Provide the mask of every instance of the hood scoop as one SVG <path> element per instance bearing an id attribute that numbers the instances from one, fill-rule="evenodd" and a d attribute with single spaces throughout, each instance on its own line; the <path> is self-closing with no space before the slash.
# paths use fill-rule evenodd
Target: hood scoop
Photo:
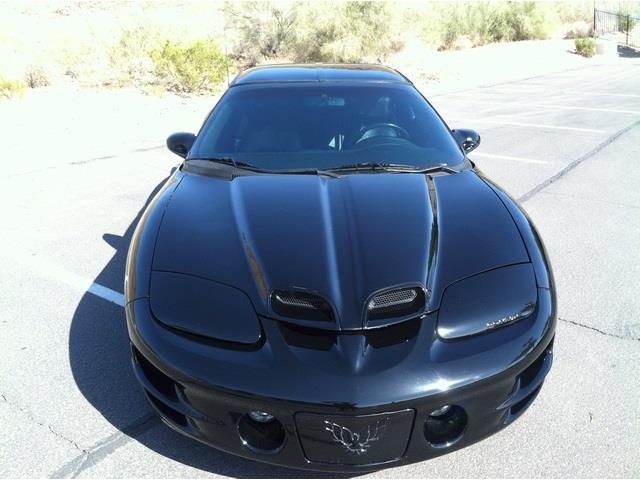
<path id="1" fill-rule="evenodd" d="M 378 293 L 371 297 L 366 306 L 366 321 L 365 325 L 369 328 L 379 326 L 380 321 L 385 321 L 384 324 L 389 324 L 388 320 L 392 319 L 397 322 L 414 318 L 424 313 L 426 301 L 426 295 L 424 289 L 418 286 L 408 287 L 395 288 Z"/>
<path id="2" fill-rule="evenodd" d="M 271 306 L 273 311 L 279 316 L 291 319 L 314 322 L 330 322 L 335 324 L 335 317 L 332 306 L 327 300 L 320 296 L 306 291 L 290 290 L 275 290 L 271 295 Z"/>
<path id="3" fill-rule="evenodd" d="M 408 287 L 397 287 L 376 293 L 366 301 L 364 314 L 365 320 L 363 327 L 367 329 L 396 323 L 415 318 L 423 314 L 426 307 L 426 295 L 424 289 L 418 285 Z M 332 330 L 339 328 L 333 306 L 328 300 L 321 296 L 307 291 L 290 289 L 292 290 L 274 290 L 271 295 L 271 307 L 276 316 L 303 325 Z"/>

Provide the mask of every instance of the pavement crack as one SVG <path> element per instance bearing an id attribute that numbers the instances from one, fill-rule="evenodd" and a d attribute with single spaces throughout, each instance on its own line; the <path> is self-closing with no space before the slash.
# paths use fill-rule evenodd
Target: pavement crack
<path id="1" fill-rule="evenodd" d="M 68 443 L 81 452 L 85 453 L 88 451 L 82 447 L 74 440 L 55 430 L 52 425 L 40 421 L 36 419 L 34 415 L 27 409 L 23 407 L 14 401 L 10 401 L 4 393 L 1 393 L 0 396 L 3 402 L 22 413 L 25 416 L 32 422 L 37 425 L 47 429 L 50 433 L 63 440 Z"/>
<path id="2" fill-rule="evenodd" d="M 519 203 L 523 203 L 528 200 L 539 192 L 555 182 L 582 163 L 595 155 L 614 142 L 621 136 L 634 128 L 640 124 L 640 120 L 639 120 L 618 131 L 604 141 L 599 144 L 594 148 L 580 157 L 572 161 L 558 172 L 545 180 L 518 198 Z"/>
<path id="3" fill-rule="evenodd" d="M 558 316 L 558 320 L 576 326 L 591 330 L 601 334 L 607 336 L 615 338 L 627 340 L 640 341 L 640 337 L 626 336 L 612 333 L 584 324 L 571 320 L 559 317 Z"/>
<path id="4" fill-rule="evenodd" d="M 123 445 L 136 438 L 152 428 L 158 424 L 159 420 L 156 414 L 152 412 L 147 414 L 116 432 L 102 439 L 81 454 L 77 456 L 48 476 L 51 478 L 75 478 L 83 471 L 97 464 Z"/>

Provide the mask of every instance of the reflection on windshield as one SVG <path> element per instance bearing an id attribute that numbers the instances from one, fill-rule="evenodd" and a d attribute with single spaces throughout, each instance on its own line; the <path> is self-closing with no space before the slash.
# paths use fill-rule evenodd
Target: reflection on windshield
<path id="1" fill-rule="evenodd" d="M 424 168 L 438 164 L 455 165 L 463 161 L 463 156 L 443 123 L 428 104 L 411 86 L 398 84 L 346 86 L 315 84 L 311 85 L 246 86 L 232 87 L 221 100 L 203 128 L 190 154 L 190 158 L 227 158 L 268 170 L 313 169 L 325 170 L 342 166 L 369 163 L 406 165 Z"/>

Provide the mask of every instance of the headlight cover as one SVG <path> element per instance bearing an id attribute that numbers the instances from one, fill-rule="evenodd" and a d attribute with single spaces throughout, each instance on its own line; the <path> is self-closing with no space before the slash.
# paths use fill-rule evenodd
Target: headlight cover
<path id="1" fill-rule="evenodd" d="M 256 343 L 260 339 L 261 329 L 259 321 L 249 297 L 240 290 L 217 282 L 185 274 L 154 271 L 151 276 L 150 303 L 153 315 L 164 324 L 182 331 L 218 340 L 246 344 Z"/>
<path id="2" fill-rule="evenodd" d="M 437 320 L 437 334 L 444 339 L 455 339 L 485 332 L 514 323 L 529 316 L 534 312 L 537 300 L 537 288 L 533 266 L 529 264 L 518 264 L 489 271 L 456 282 L 447 287 L 444 292 Z"/>

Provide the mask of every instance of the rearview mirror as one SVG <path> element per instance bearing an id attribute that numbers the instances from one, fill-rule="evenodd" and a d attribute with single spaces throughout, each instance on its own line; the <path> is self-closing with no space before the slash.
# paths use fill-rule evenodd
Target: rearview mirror
<path id="1" fill-rule="evenodd" d="M 474 130 L 468 129 L 453 129 L 452 133 L 457 142 L 461 147 L 465 153 L 469 153 L 475 149 L 480 145 L 481 139 L 479 133 Z"/>
<path id="2" fill-rule="evenodd" d="M 169 150 L 182 158 L 186 158 L 187 154 L 191 148 L 196 138 L 196 136 L 192 133 L 182 132 L 178 132 L 173 134 L 168 137 L 166 142 Z"/>

